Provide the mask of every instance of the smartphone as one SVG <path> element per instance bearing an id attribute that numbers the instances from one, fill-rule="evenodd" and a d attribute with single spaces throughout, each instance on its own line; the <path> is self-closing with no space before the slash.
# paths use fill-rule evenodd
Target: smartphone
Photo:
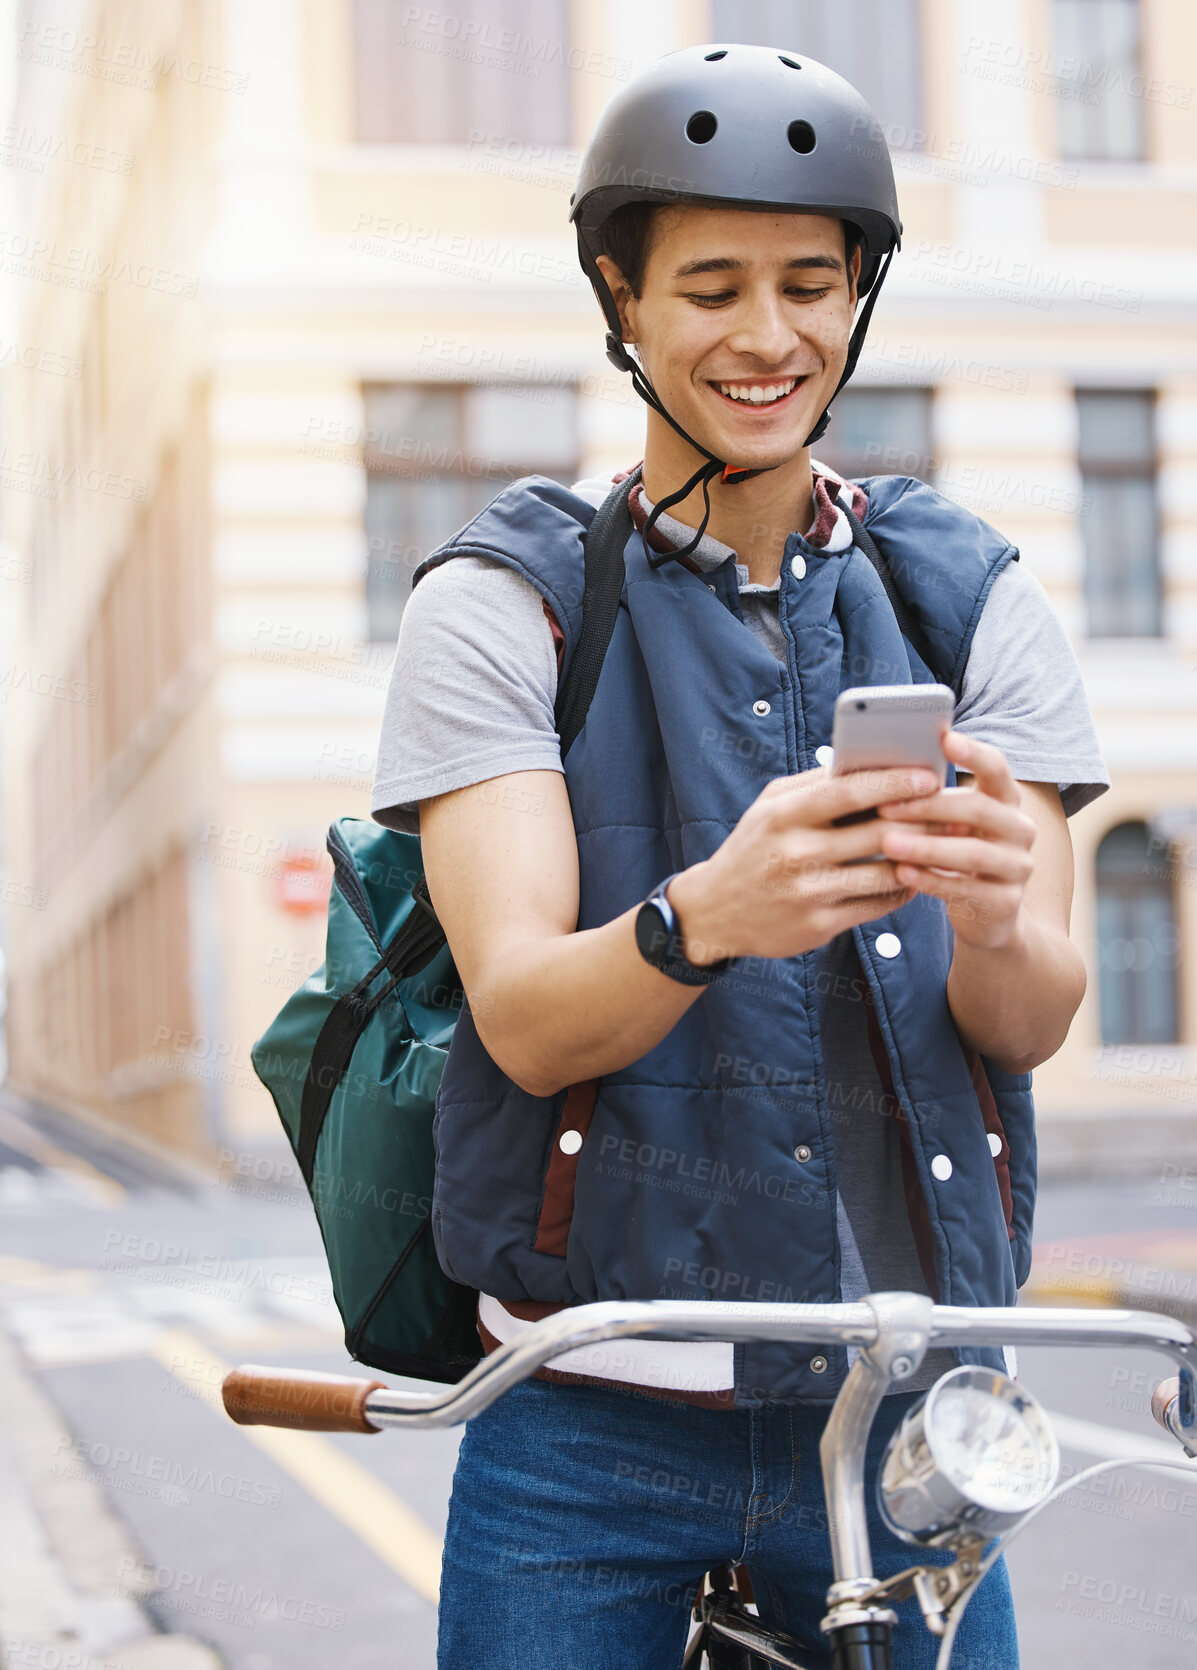
<path id="1" fill-rule="evenodd" d="M 928 767 L 935 773 L 941 788 L 946 782 L 947 764 L 942 745 L 943 734 L 951 727 L 956 699 L 954 691 L 943 684 L 928 684 L 851 688 L 840 693 L 834 710 L 832 776 L 860 770 L 884 771 L 888 768 L 910 766 Z M 833 820 L 836 827 L 876 820 L 875 808 L 866 808 Z M 878 854 L 848 862 L 868 862 L 883 855 Z"/>
<path id="2" fill-rule="evenodd" d="M 934 770 L 941 787 L 946 781 L 946 760 L 942 745 L 943 734 L 950 728 L 955 708 L 955 694 L 948 686 L 935 684 L 864 687 L 845 690 L 838 697 L 834 713 L 832 774 L 837 775 L 852 771 L 903 766 L 924 766 Z"/>

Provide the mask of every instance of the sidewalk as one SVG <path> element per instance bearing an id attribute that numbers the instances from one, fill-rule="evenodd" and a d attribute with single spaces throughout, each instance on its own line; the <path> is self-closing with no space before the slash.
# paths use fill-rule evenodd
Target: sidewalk
<path id="1" fill-rule="evenodd" d="M 106 1504 L 96 1481 L 82 1467 L 62 1468 L 61 1457 L 72 1452 L 73 1439 L 52 1404 L 43 1395 L 8 1337 L 0 1330 L 0 1667 L 10 1670 L 219 1670 L 220 1660 L 210 1648 L 188 1637 L 160 1634 L 141 1602 L 134 1575 L 145 1568 L 142 1555 Z"/>

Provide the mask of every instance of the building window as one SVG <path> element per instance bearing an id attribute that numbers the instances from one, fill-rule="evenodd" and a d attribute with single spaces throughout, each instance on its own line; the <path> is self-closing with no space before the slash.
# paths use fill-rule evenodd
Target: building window
<path id="1" fill-rule="evenodd" d="M 1082 527 L 1088 631 L 1091 636 L 1157 636 L 1162 632 L 1153 394 L 1149 392 L 1119 391 L 1078 391 L 1078 457 L 1082 478 Z"/>
<path id="2" fill-rule="evenodd" d="M 1167 847 L 1151 839 L 1147 824 L 1129 821 L 1110 830 L 1099 844 L 1096 860 L 1099 985 L 1102 1043 L 1173 1043 L 1178 1039 L 1178 969 L 1180 940 Z"/>
<path id="3" fill-rule="evenodd" d="M 469 520 L 510 481 L 529 474 L 547 475 L 568 485 L 576 478 L 578 453 L 576 394 L 574 388 L 549 385 L 411 385 L 369 385 L 365 389 L 367 496 L 365 518 L 368 552 L 366 592 L 370 640 L 394 642 L 414 570 L 427 554 Z"/>
<path id="4" fill-rule="evenodd" d="M 931 444 L 931 417 L 932 391 L 927 388 L 845 389 L 834 400 L 829 430 L 813 447 L 813 455 L 851 481 L 879 474 L 904 474 L 930 480 L 934 466 Z"/>
<path id="5" fill-rule="evenodd" d="M 1138 0 L 1054 0 L 1053 11 L 1055 93 L 1058 113 L 1058 137 L 1061 156 L 1070 160 L 1132 161 L 1144 158 L 1143 86 L 1140 70 L 1140 9 Z"/>
<path id="6" fill-rule="evenodd" d="M 450 9 L 399 5 L 396 0 L 354 0 L 355 137 L 359 143 L 465 143 L 474 136 L 552 144 L 569 144 L 571 136 L 569 0 L 460 0 Z"/>
<path id="7" fill-rule="evenodd" d="M 823 63 L 845 78 L 861 93 L 882 124 L 891 148 L 900 150 L 923 148 L 920 0 L 712 0 L 712 30 L 715 40 L 785 48 Z"/>

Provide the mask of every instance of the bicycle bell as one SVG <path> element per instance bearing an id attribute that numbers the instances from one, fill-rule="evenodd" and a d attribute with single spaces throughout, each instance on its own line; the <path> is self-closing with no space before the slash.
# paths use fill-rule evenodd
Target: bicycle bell
<path id="1" fill-rule="evenodd" d="M 950 1546 L 965 1538 L 988 1538 L 1008 1529 L 1051 1494 L 1060 1466 L 1059 1445 L 1039 1402 L 1002 1373 L 964 1365 L 946 1373 L 919 1403 L 910 1409 L 889 1441 L 878 1476 L 877 1495 L 883 1518 L 891 1530 L 905 1542 L 922 1545 Z"/>

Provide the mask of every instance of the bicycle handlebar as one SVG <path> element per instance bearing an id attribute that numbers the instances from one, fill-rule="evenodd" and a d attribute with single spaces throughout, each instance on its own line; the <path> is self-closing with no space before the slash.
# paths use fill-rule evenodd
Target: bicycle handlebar
<path id="1" fill-rule="evenodd" d="M 1157 1423 L 1180 1443 L 1189 1457 L 1197 1459 L 1197 1430 L 1191 1425 L 1186 1429 L 1181 1417 L 1182 1401 L 1182 1383 L 1180 1378 L 1175 1376 L 1157 1383 L 1151 1398 L 1151 1411 Z"/>
<path id="2" fill-rule="evenodd" d="M 230 1418 L 241 1425 L 262 1424 L 309 1431 L 341 1431 L 372 1433 L 381 1430 L 367 1419 L 365 1406 L 369 1396 L 378 1390 L 388 1390 L 383 1381 L 310 1371 L 275 1369 L 243 1364 L 226 1376 L 222 1384 L 222 1401 Z"/>
<path id="3" fill-rule="evenodd" d="M 226 1411 L 241 1424 L 279 1425 L 305 1430 L 372 1432 L 388 1426 L 417 1428 L 457 1424 L 479 1413 L 504 1392 L 552 1360 L 576 1348 L 605 1340 L 647 1336 L 677 1340 L 776 1340 L 813 1345 L 841 1344 L 865 1348 L 877 1343 L 882 1325 L 870 1299 L 853 1304 L 759 1304 L 716 1301 L 609 1301 L 573 1307 L 535 1323 L 482 1360 L 457 1385 L 433 1392 L 398 1390 L 379 1381 L 243 1365 L 226 1377 L 222 1390 Z M 1144 1311 L 1033 1307 L 932 1307 L 930 1345 L 1070 1345 L 1147 1347 L 1169 1355 L 1179 1370 L 1175 1391 L 1157 1419 L 1187 1448 L 1197 1444 L 1197 1334 L 1175 1318 Z"/>

